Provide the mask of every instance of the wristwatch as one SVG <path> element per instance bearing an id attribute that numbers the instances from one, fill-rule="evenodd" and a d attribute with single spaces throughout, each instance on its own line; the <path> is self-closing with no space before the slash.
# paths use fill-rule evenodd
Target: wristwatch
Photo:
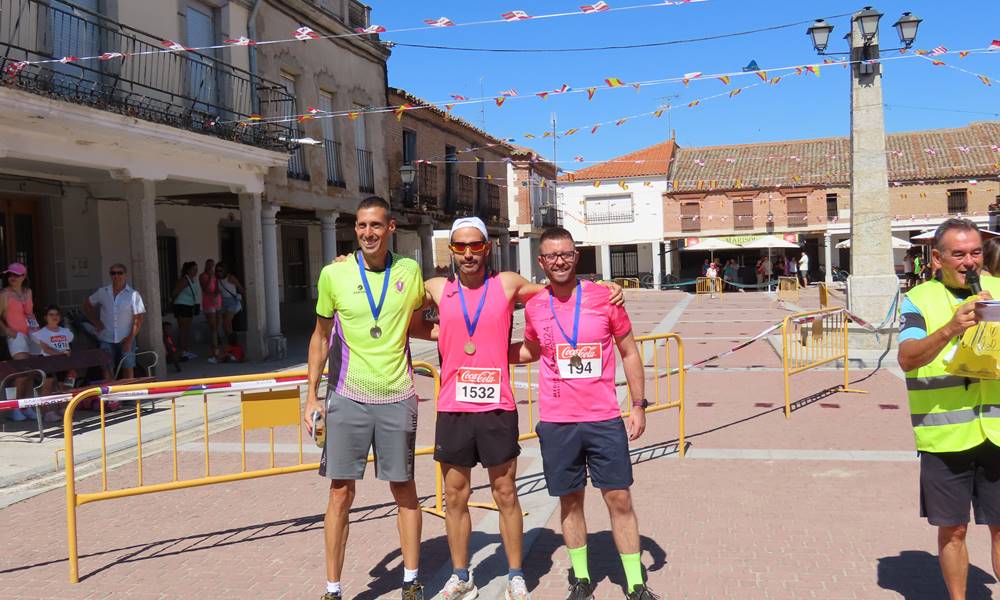
<path id="1" fill-rule="evenodd" d="M 632 406 L 632 407 L 646 409 L 650 404 L 648 400 L 644 399 L 639 402 L 633 401 Z"/>

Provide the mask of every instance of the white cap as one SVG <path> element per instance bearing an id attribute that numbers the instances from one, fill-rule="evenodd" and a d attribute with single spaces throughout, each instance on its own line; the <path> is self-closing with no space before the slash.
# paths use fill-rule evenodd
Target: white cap
<path id="1" fill-rule="evenodd" d="M 484 241 L 488 241 L 489 237 L 485 223 L 479 217 L 462 217 L 454 221 L 450 231 L 450 239 L 453 238 L 455 232 L 460 229 L 470 227 L 479 230 L 483 235 Z"/>

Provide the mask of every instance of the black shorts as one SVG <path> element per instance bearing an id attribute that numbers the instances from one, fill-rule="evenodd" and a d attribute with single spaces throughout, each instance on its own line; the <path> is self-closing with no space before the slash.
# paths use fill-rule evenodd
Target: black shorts
<path id="1" fill-rule="evenodd" d="M 520 447 L 518 442 L 519 430 L 517 411 L 497 410 L 485 412 L 438 412 L 436 420 L 436 426 L 434 459 L 439 462 L 467 468 L 473 467 L 478 463 L 487 468 L 502 465 L 520 455 Z"/>
<path id="2" fill-rule="evenodd" d="M 543 469 L 550 496 L 563 496 L 582 490 L 585 486 L 588 472 L 594 487 L 601 489 L 627 489 L 633 484 L 633 477 L 627 435 L 622 418 L 614 418 L 606 421 L 577 423 L 539 422 L 536 428 L 539 438 L 543 463 Z"/>
<path id="3" fill-rule="evenodd" d="M 954 526 L 968 523 L 970 503 L 973 508 L 976 524 L 1000 525 L 1000 449 L 989 440 L 980 445 L 962 452 L 942 453 L 920 452 L 920 516 L 927 518 L 932 526 Z"/>
<path id="4" fill-rule="evenodd" d="M 195 315 L 195 306 L 193 305 L 173 304 L 173 313 L 175 317 L 180 318 L 193 318 Z"/>

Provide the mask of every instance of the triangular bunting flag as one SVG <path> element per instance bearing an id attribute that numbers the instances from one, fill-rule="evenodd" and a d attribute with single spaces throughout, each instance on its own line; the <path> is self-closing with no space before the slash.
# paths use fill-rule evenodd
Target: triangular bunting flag
<path id="1" fill-rule="evenodd" d="M 412 104 L 407 103 L 399 106 L 394 109 L 394 113 L 397 121 L 401 121 L 404 112 L 409 109 L 414 107 Z"/>
<path id="2" fill-rule="evenodd" d="M 601 180 L 595 180 L 593 184 L 594 189 L 595 188 L 599 188 L 601 184 Z"/>
<path id="3" fill-rule="evenodd" d="M 725 84 L 725 85 L 729 85 L 730 81 L 730 77 L 726 75 L 722 75 L 717 78 Z"/>
<path id="4" fill-rule="evenodd" d="M 613 88 L 617 87 L 621 87 L 625 84 L 619 79 L 614 77 L 605 79 L 606 86 Z"/>
<path id="5" fill-rule="evenodd" d="M 587 88 L 588 100 L 588 101 L 592 100 L 598 88 L 594 87 L 590 87 L 592 88 Z"/>
<path id="6" fill-rule="evenodd" d="M 751 60 L 746 66 L 742 68 L 742 72 L 751 72 L 758 71 L 759 67 L 756 60 Z"/>
<path id="7" fill-rule="evenodd" d="M 661 117 L 664 111 L 664 109 L 660 109 L 656 111 L 653 114 L 654 117 L 659 118 Z"/>
<path id="8" fill-rule="evenodd" d="M 730 91 L 729 96 L 729 97 L 733 97 L 741 93 L 742 92 L 742 88 L 737 88 Z"/>
<path id="9" fill-rule="evenodd" d="M 595 134 L 597 132 L 600 127 L 600 125 L 594 125 L 592 129 L 591 130 L 591 134 Z"/>
<path id="10" fill-rule="evenodd" d="M 615 124 L 616 126 L 620 126 L 624 124 L 627 120 L 627 118 L 625 118 L 618 120 Z"/>
<path id="11" fill-rule="evenodd" d="M 570 136 L 578 132 L 580 128 L 572 128 L 570 129 L 565 131 L 563 135 L 566 136 Z"/>
<path id="12" fill-rule="evenodd" d="M 977 75 L 977 76 L 985 85 L 990 86 L 991 86 L 991 82 L 990 78 L 984 75 Z"/>
<path id="13" fill-rule="evenodd" d="M 688 105 L 689 108 L 692 108 L 700 104 L 700 102 L 699 100 L 695 100 L 691 102 Z"/>
<path id="14" fill-rule="evenodd" d="M 625 180 L 619 180 L 618 185 L 622 190 L 626 190 L 626 192 L 629 188 L 629 187 Z"/>
<path id="15" fill-rule="evenodd" d="M 768 79 L 766 71 L 757 71 L 756 74 L 763 82 L 767 82 Z"/>
<path id="16" fill-rule="evenodd" d="M 497 107 L 501 107 L 504 103 L 506 99 L 506 97 L 505 96 L 495 97 L 495 102 Z"/>
<path id="17" fill-rule="evenodd" d="M 780 82 L 781 78 L 780 76 L 776 76 L 776 77 L 771 78 L 768 83 L 771 85 L 775 85 Z"/>

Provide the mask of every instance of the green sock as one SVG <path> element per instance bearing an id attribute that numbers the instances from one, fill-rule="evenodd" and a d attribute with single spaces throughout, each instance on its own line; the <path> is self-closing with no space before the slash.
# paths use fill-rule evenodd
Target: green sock
<path id="1" fill-rule="evenodd" d="M 585 545 L 578 548 L 567 548 L 569 554 L 575 579 L 590 579 L 587 556 L 587 546 Z"/>
<path id="2" fill-rule="evenodd" d="M 620 554 L 626 577 L 627 589 L 630 593 L 637 585 L 643 585 L 642 569 L 641 562 L 641 553 L 633 554 Z"/>

